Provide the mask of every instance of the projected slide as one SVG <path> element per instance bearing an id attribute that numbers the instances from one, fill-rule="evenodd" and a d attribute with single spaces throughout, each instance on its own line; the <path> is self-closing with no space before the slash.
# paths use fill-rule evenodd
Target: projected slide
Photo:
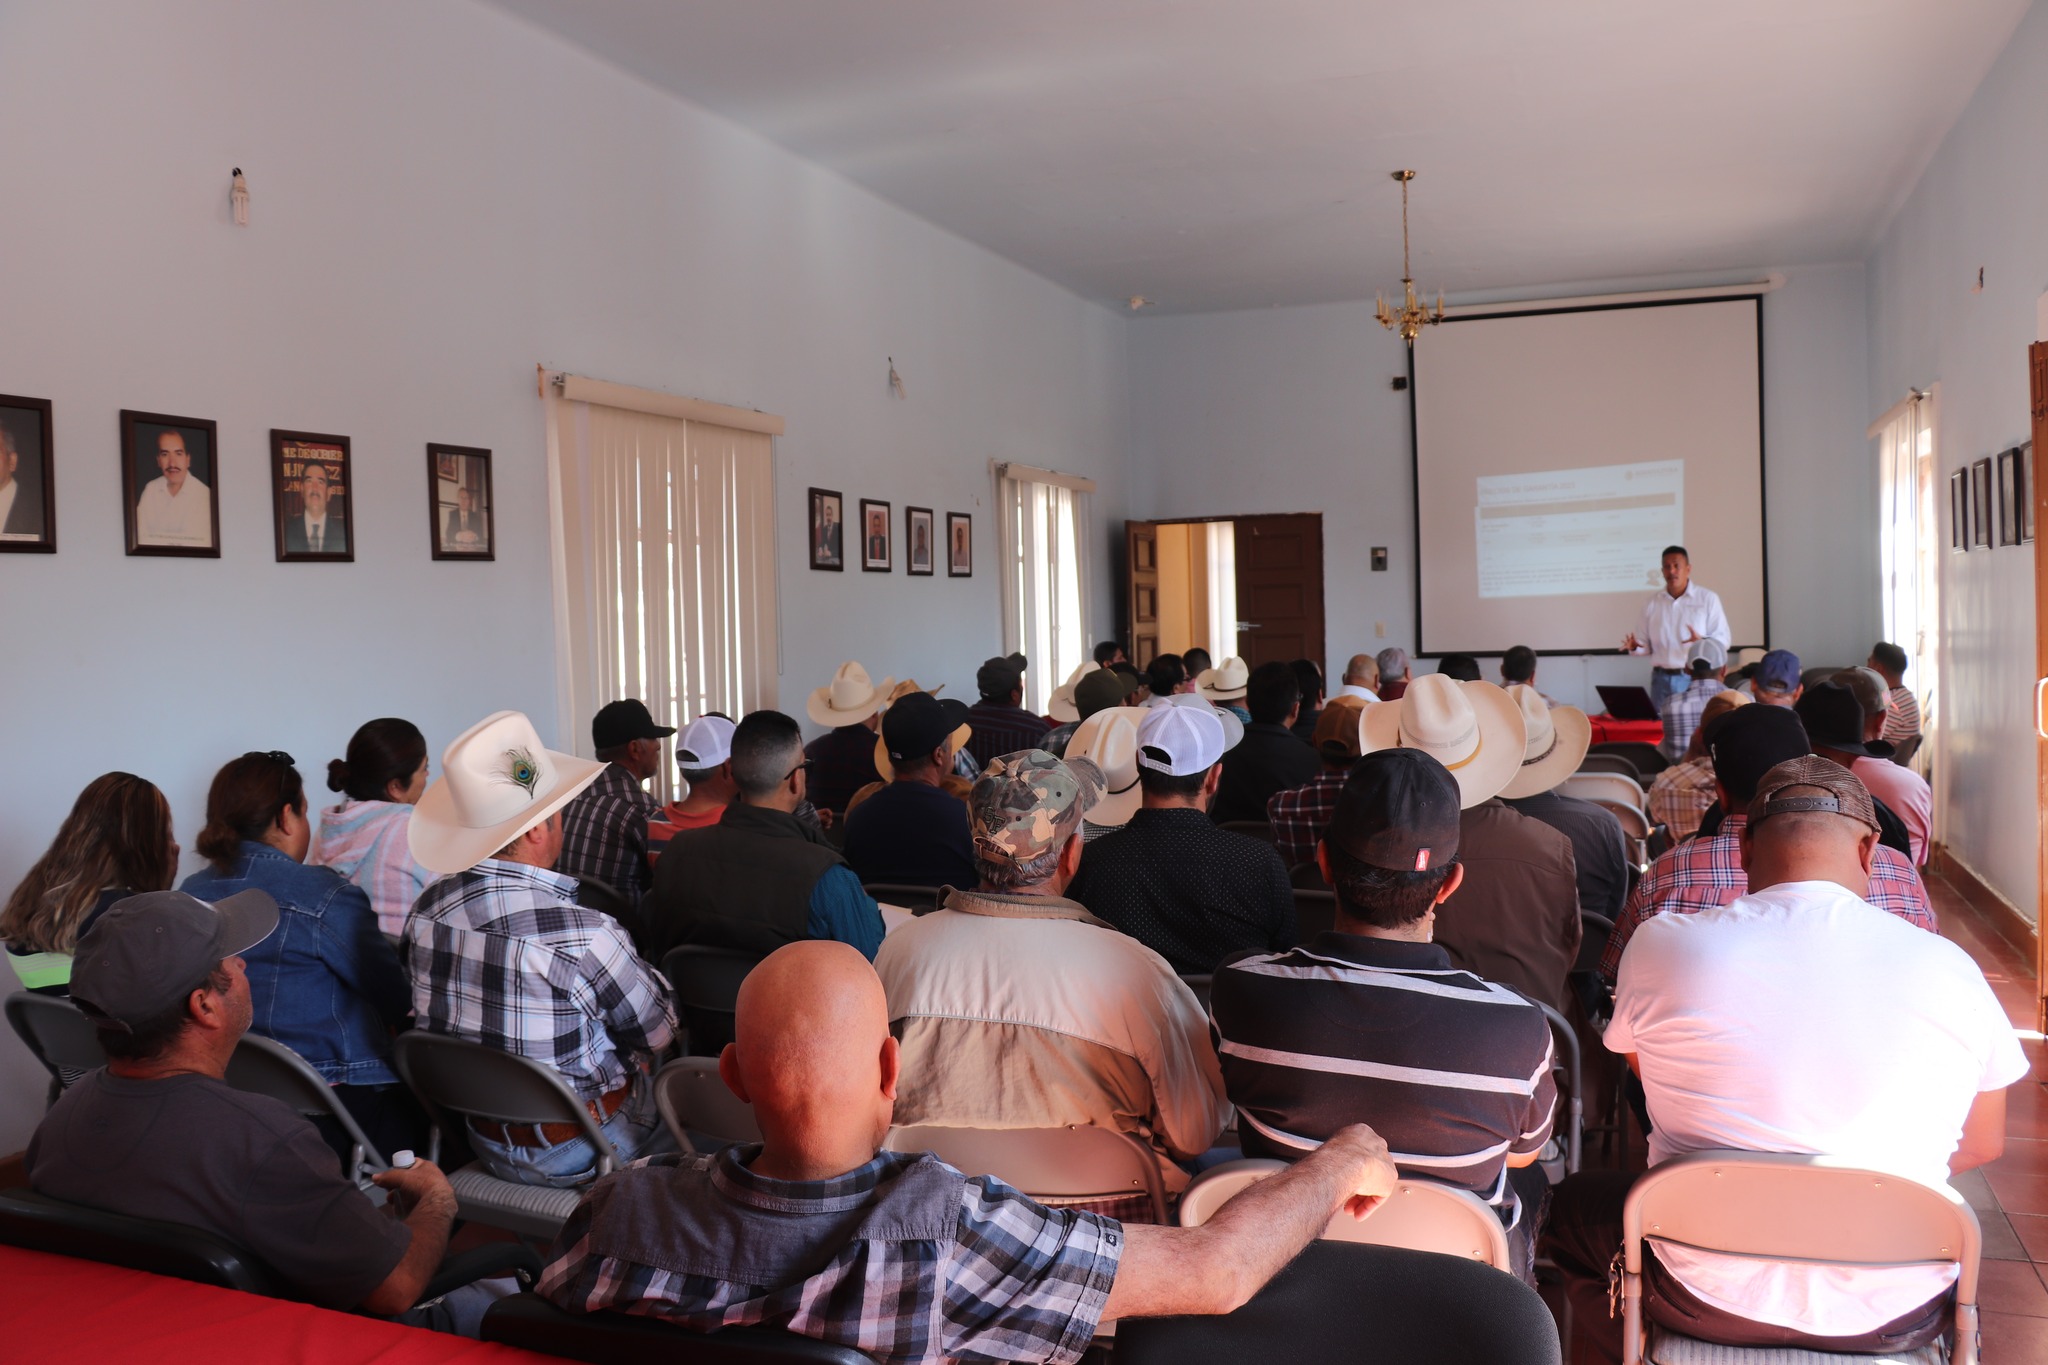
<path id="1" fill-rule="evenodd" d="M 1663 546 L 1684 542 L 1684 461 L 1663 461 L 1478 477 L 1474 512 L 1479 596 L 1489 598 L 1596 594 L 1653 588 L 1658 584 L 1656 569 Z"/>

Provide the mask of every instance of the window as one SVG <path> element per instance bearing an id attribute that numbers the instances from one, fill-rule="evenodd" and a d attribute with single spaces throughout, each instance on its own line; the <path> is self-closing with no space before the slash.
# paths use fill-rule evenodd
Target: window
<path id="1" fill-rule="evenodd" d="M 1022 651 L 1031 662 L 1026 674 L 1024 707 L 1042 715 L 1053 690 L 1093 654 L 1087 619 L 1089 596 L 1087 551 L 1092 535 L 1088 504 L 1096 485 L 1090 480 L 1012 464 L 997 464 L 999 546 L 1005 651 Z"/>
<path id="2" fill-rule="evenodd" d="M 1905 683 L 1916 692 L 1922 706 L 1923 730 L 1933 728 L 1939 654 L 1935 647 L 1937 575 L 1941 530 L 1935 504 L 1934 395 L 1915 392 L 1870 429 L 1878 441 L 1880 468 L 1880 556 L 1883 638 L 1904 648 L 1910 661 Z"/>
<path id="3" fill-rule="evenodd" d="M 606 702 L 624 697 L 642 698 L 660 723 L 678 726 L 711 710 L 734 716 L 777 704 L 772 437 L 781 430 L 780 419 L 564 376 L 561 397 L 549 400 L 549 455 L 553 503 L 558 715 L 557 744 L 587 753 L 590 717 Z M 665 801 L 675 794 L 675 773 L 657 773 L 652 791 Z M 754 430 L 673 415 L 677 410 L 752 423 Z M 634 410 L 616 402 L 642 404 L 671 411 Z M 582 394 L 615 401 L 575 401 Z"/>

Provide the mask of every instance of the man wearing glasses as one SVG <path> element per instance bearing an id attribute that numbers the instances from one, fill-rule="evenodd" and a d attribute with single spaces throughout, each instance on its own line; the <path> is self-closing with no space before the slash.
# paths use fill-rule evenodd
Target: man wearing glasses
<path id="1" fill-rule="evenodd" d="M 817 828 L 794 814 L 805 798 L 808 777 L 801 730 L 794 719 L 778 711 L 757 711 L 745 717 L 732 732 L 730 762 L 737 797 L 717 825 L 675 834 L 657 862 L 652 891 L 642 907 L 640 939 L 643 952 L 655 960 L 678 943 L 704 944 L 766 954 L 787 943 L 807 939 L 830 939 L 848 943 L 873 960 L 885 932 L 879 909 L 838 851 L 831 847 Z"/>

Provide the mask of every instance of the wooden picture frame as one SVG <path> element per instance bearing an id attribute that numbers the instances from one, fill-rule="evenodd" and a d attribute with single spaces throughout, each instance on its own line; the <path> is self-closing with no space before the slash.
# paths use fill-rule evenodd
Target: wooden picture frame
<path id="1" fill-rule="evenodd" d="M 810 567 L 815 570 L 840 572 L 844 569 L 844 541 L 843 494 L 839 491 L 813 487 L 808 489 L 808 506 L 807 529 Z"/>
<path id="2" fill-rule="evenodd" d="M 1968 552 L 1970 541 L 1969 477 L 1966 470 L 1956 470 L 1950 476 L 1950 548 L 1952 552 Z"/>
<path id="3" fill-rule="evenodd" d="M 54 481 L 53 409 L 51 400 L 0 394 L 0 497 L 7 504 L 0 512 L 0 553 L 54 553 L 56 549 L 56 523 Z"/>
<path id="4" fill-rule="evenodd" d="M 348 436 L 271 429 L 270 454 L 276 558 L 277 562 L 352 562 L 354 557 L 351 446 Z"/>
<path id="5" fill-rule="evenodd" d="M 131 556 L 220 558 L 217 421 L 130 410 L 119 411 L 123 507 L 126 553 Z"/>
<path id="6" fill-rule="evenodd" d="M 971 514 L 948 512 L 947 517 L 948 577 L 972 577 L 972 520 Z"/>
<path id="7" fill-rule="evenodd" d="M 891 572 L 893 568 L 893 537 L 890 502 L 863 498 L 859 501 L 861 566 L 864 572 Z"/>
<path id="8" fill-rule="evenodd" d="M 2018 495 L 2018 524 L 2021 544 L 2032 544 L 2036 537 L 2036 508 L 2037 486 L 2035 481 L 2034 443 L 2030 440 L 2016 448 L 2017 460 L 2016 482 Z"/>
<path id="9" fill-rule="evenodd" d="M 1993 544 L 1993 484 L 1992 461 L 1990 457 L 1983 457 L 1970 466 L 1971 482 L 1971 548 L 1990 548 Z"/>
<path id="10" fill-rule="evenodd" d="M 929 508 L 905 506 L 905 570 L 909 576 L 933 576 L 935 571 L 936 531 L 934 512 Z"/>
<path id="11" fill-rule="evenodd" d="M 432 559 L 487 562 L 495 560 L 495 503 L 491 449 L 431 443 L 426 446 L 429 487 L 430 546 Z"/>
<path id="12" fill-rule="evenodd" d="M 1996 541 L 2000 547 L 2024 544 L 2031 540 L 2031 490 L 2028 475 L 2028 446 L 2014 446 L 1996 456 L 1996 483 L 1998 511 Z"/>

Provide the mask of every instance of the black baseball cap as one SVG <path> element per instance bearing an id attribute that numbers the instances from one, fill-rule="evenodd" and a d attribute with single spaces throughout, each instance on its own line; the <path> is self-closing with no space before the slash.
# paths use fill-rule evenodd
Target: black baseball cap
<path id="1" fill-rule="evenodd" d="M 1890 758 L 1895 751 L 1892 745 L 1883 741 L 1865 741 L 1864 734 L 1867 712 L 1853 689 L 1832 677 L 1803 691 L 1793 709 L 1796 716 L 1803 724 L 1813 747 L 1855 755 Z"/>
<path id="2" fill-rule="evenodd" d="M 1005 695 L 1020 684 L 1027 667 L 1026 657 L 1021 653 L 1014 653 L 1007 656 L 989 658 L 977 671 L 977 686 L 981 696 L 998 697 Z"/>
<path id="3" fill-rule="evenodd" d="M 1736 801 L 1746 803 L 1754 796 L 1759 780 L 1780 763 L 1811 754 L 1812 748 L 1799 716 L 1784 707 L 1754 704 L 1738 706 L 1714 719 L 1702 731 L 1703 742 L 1712 762 L 1716 778 Z"/>
<path id="4" fill-rule="evenodd" d="M 637 739 L 660 739 L 675 734 L 675 728 L 657 725 L 645 705 L 637 699 L 630 698 L 609 703 L 600 709 L 592 723 L 593 746 L 599 750 L 613 748 Z"/>
<path id="5" fill-rule="evenodd" d="M 1456 780 L 1440 761 L 1419 749 L 1395 748 L 1369 752 L 1352 764 L 1323 840 L 1332 849 L 1358 862 L 1391 871 L 1418 872 L 1444 867 L 1456 858 L 1461 828 L 1461 796 Z"/>
<path id="6" fill-rule="evenodd" d="M 1144 684 L 1133 672 L 1129 674 L 1109 668 L 1101 668 L 1087 674 L 1075 685 L 1074 694 L 1075 708 L 1082 720 L 1102 710 L 1121 705 Z"/>
<path id="7" fill-rule="evenodd" d="M 260 944 L 278 926 L 279 910 L 269 893 L 251 888 L 212 904 L 180 891 L 150 892 L 122 899 L 100 916 L 77 944 L 70 984 L 71 1001 L 97 1025 L 127 1031 L 162 1015 L 200 984 L 216 964 Z"/>
<path id="8" fill-rule="evenodd" d="M 888 756 L 894 764 L 929 755 L 957 729 L 968 721 L 968 707 L 956 699 L 941 699 L 925 691 L 912 691 L 892 703 L 882 717 L 881 734 Z"/>

